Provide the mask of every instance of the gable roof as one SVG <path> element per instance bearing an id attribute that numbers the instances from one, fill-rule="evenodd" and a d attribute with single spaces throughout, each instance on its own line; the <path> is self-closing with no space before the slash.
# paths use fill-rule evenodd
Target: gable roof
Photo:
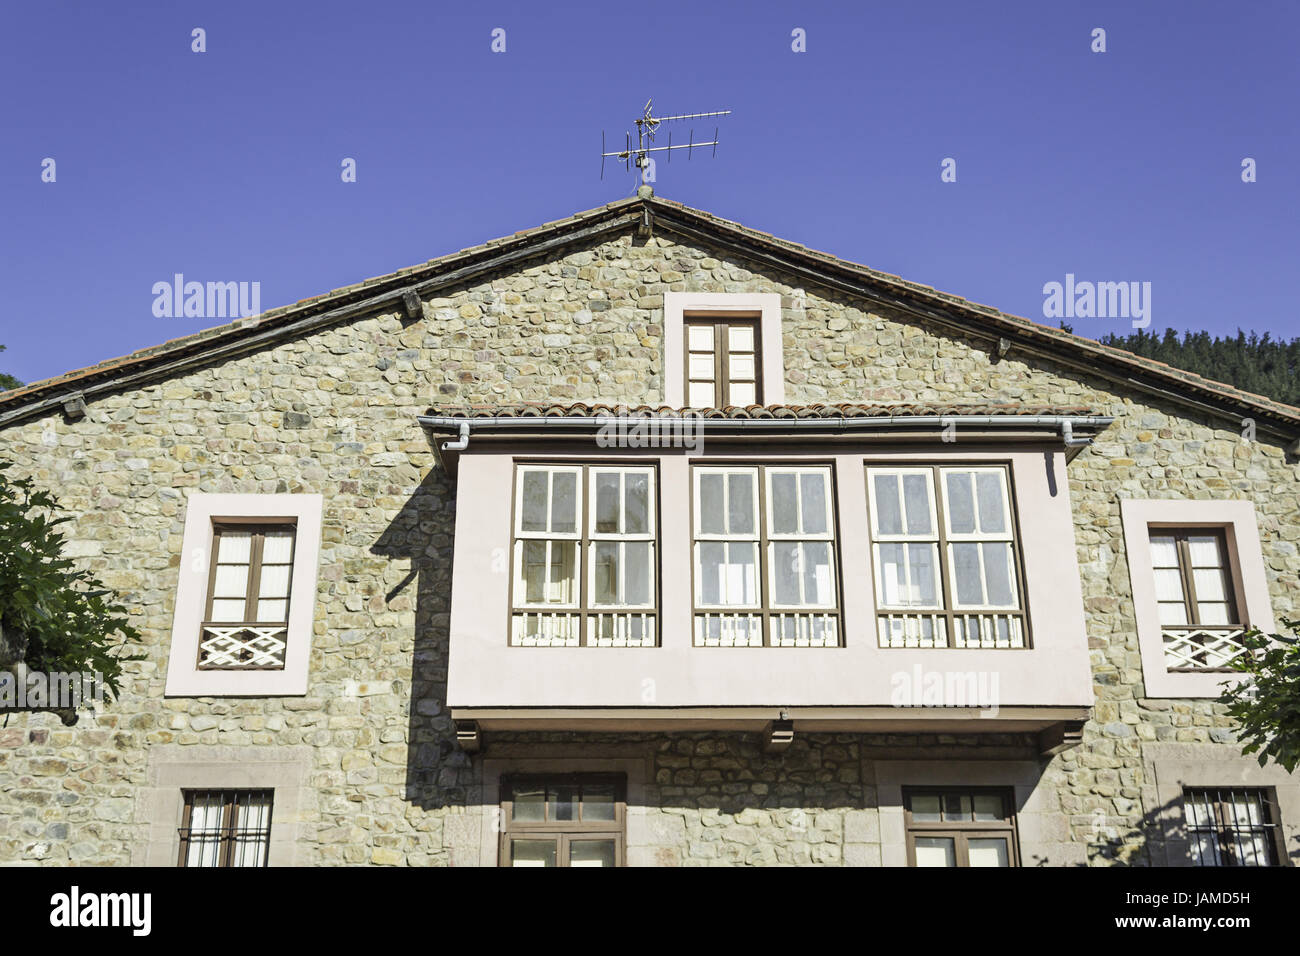
<path id="1" fill-rule="evenodd" d="M 404 308 L 413 318 L 420 304 L 414 299 L 572 245 L 612 237 L 630 229 L 657 230 L 734 253 L 819 287 L 830 288 L 896 309 L 938 327 L 966 336 L 988 338 L 991 351 L 1010 350 L 1034 354 L 1141 391 L 1222 416 L 1255 418 L 1257 430 L 1294 441 L 1300 434 L 1300 409 L 1088 339 L 878 271 L 660 197 L 641 195 L 618 201 L 317 296 L 48 379 L 0 394 L 0 426 L 98 394 L 165 378 L 215 360 L 226 359 L 381 309 Z"/>

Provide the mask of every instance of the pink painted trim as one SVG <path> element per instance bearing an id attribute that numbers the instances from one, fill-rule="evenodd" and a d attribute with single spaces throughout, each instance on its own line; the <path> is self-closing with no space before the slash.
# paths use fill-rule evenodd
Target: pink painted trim
<path id="1" fill-rule="evenodd" d="M 306 695 L 320 551 L 323 497 L 318 494 L 218 494 L 192 493 L 188 500 L 173 627 L 171 637 L 165 697 L 226 696 L 302 696 Z M 292 576 L 285 669 L 278 671 L 199 671 L 196 666 L 200 630 L 205 606 L 213 521 L 248 518 L 292 518 L 296 524 L 296 551 Z"/>
<path id="2" fill-rule="evenodd" d="M 1180 500 L 1120 499 L 1120 507 L 1147 698 L 1218 697 L 1225 684 L 1237 683 L 1237 678 L 1221 673 L 1170 673 L 1165 666 L 1149 540 L 1152 526 L 1224 528 L 1232 568 L 1234 588 L 1243 601 L 1247 623 L 1271 633 L 1274 623 L 1253 502 L 1236 500 Z"/>

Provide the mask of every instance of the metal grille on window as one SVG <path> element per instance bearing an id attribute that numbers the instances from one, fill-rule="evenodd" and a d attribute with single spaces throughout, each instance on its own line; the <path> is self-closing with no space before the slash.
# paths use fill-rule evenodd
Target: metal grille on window
<path id="1" fill-rule="evenodd" d="M 1229 788 L 1197 788 L 1185 790 L 1184 797 L 1189 847 L 1193 863 L 1202 866 L 1271 866 L 1277 863 L 1276 836 L 1277 826 L 1266 791 L 1257 789 Z"/>
<path id="2" fill-rule="evenodd" d="M 270 841 L 272 802 L 272 790 L 191 790 L 184 792 L 185 805 L 183 826 L 180 831 L 180 865 L 187 867 L 258 867 L 267 865 Z"/>

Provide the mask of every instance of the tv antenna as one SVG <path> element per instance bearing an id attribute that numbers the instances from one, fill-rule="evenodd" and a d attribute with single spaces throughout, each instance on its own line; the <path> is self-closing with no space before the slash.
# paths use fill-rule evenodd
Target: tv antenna
<path id="1" fill-rule="evenodd" d="M 668 134 L 668 146 L 653 146 L 655 135 L 660 124 L 666 122 L 690 120 L 729 115 L 731 110 L 707 112 L 656 117 L 652 115 L 652 100 L 648 100 L 644 108 L 643 115 L 635 120 L 638 131 L 637 144 L 634 148 L 631 144 L 630 132 L 625 132 L 625 148 L 620 151 L 606 151 L 605 135 L 602 129 L 602 152 L 601 175 L 602 181 L 606 157 L 624 160 L 625 168 L 630 170 L 633 165 L 643 172 L 650 163 L 649 153 L 664 151 L 670 163 L 673 150 L 687 149 L 688 161 L 696 148 L 712 147 L 712 155 L 716 157 L 716 148 L 718 144 L 718 130 L 716 126 L 714 139 L 706 142 L 695 142 L 692 129 L 688 135 L 688 144 L 673 144 L 671 130 Z"/>

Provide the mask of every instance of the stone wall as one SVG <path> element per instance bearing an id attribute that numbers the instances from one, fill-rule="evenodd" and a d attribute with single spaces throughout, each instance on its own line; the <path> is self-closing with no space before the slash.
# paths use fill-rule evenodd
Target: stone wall
<path id="1" fill-rule="evenodd" d="M 1039 785 L 1058 818 L 1062 862 L 1146 862 L 1145 741 L 1216 744 L 1232 759 L 1232 731 L 1218 704 L 1145 699 L 1117 502 L 1119 497 L 1241 497 L 1255 501 L 1275 613 L 1297 613 L 1300 525 L 1297 468 L 1275 444 L 1242 441 L 1239 423 L 1216 421 L 1015 352 L 999 362 L 977 341 L 942 334 L 730 259 L 662 236 L 644 242 L 625 237 L 426 300 L 420 321 L 383 313 L 91 403 L 86 419 L 69 423 L 56 413 L 0 431 L 0 455 L 53 491 L 74 515 L 70 549 L 134 608 L 146 656 L 130 666 L 121 698 L 69 729 L 49 715 L 14 715 L 0 731 L 0 862 L 128 863 L 143 834 L 134 798 L 147 779 L 150 754 L 202 747 L 311 747 L 310 799 L 299 809 L 299 863 L 434 865 L 476 862 L 482 790 L 477 764 L 455 747 L 444 701 L 454 497 L 414 419 L 432 405 L 549 401 L 661 402 L 664 291 L 781 292 L 788 401 L 999 401 L 1089 406 L 1117 422 L 1068 467 L 1098 701 L 1082 746 L 1051 761 Z M 762 756 L 755 741 L 735 736 L 678 735 L 641 741 L 654 766 L 647 793 L 663 863 L 869 863 L 879 858 L 872 754 L 934 754 L 947 747 L 982 756 L 1028 756 L 1024 741 L 977 738 L 921 740 L 845 736 L 800 738 L 784 758 Z M 163 687 L 187 495 L 191 492 L 315 492 L 326 498 L 309 696 L 283 699 L 163 699 Z"/>

